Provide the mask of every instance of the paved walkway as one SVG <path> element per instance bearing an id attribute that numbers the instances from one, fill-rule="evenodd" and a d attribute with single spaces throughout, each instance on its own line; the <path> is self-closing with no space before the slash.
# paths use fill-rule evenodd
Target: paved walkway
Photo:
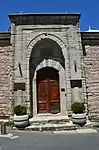
<path id="1" fill-rule="evenodd" d="M 58 134 L 69 134 L 82 133 L 97 133 L 97 130 L 94 128 L 89 128 L 91 127 L 87 128 L 82 128 L 74 130 L 70 130 L 58 131 L 53 131 L 51 132 L 50 130 L 51 133 Z M 14 138 L 15 138 L 16 135 L 17 137 L 17 133 L 21 131 L 20 129 L 20 131 L 18 130 L 11 130 L 13 129 L 9 126 L 6 126 L 6 134 L 5 135 L 1 135 L 1 131 L 0 132 L 0 137 Z M 23 129 L 22 132 L 34 132 L 32 131 L 23 131 Z M 38 132 L 40 133 L 44 133 L 44 131 L 39 132 L 41 131 Z M 0 130 L 1 130 L 1 126 L 0 125 Z M 48 132 L 50 131 L 46 131 L 47 134 Z M 34 131 L 35 133 L 38 131 Z"/>
<path id="2" fill-rule="evenodd" d="M 81 133 L 82 135 L 83 133 L 87 133 L 88 134 L 88 133 L 97 133 L 97 130 L 93 129 L 90 128 L 90 129 L 77 129 L 77 130 L 67 130 L 67 131 L 53 131 L 51 133 L 53 133 L 53 134 L 77 134 L 78 133 L 78 134 Z M 15 138 L 19 137 L 16 135 L 18 132 L 32 132 L 32 131 L 16 130 L 16 131 L 13 131 L 13 130 L 12 131 L 10 127 L 7 127 L 7 131 L 5 135 L 1 135 L 1 131 L 0 131 L 0 137 L 6 137 L 6 138 L 14 139 Z M 45 133 L 45 131 L 42 132 L 39 132 L 39 133 Z M 36 131 L 34 131 L 36 133 Z M 47 131 L 46 131 L 47 134 Z M 49 130 L 48 133 L 49 133 Z M 14 135 L 15 132 L 15 135 Z M 37 132 L 38 133 L 38 132 Z"/>

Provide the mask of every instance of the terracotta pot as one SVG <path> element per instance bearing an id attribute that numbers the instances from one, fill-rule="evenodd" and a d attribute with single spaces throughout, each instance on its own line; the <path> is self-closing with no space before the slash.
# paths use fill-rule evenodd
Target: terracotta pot
<path id="1" fill-rule="evenodd" d="M 74 114 L 73 112 L 72 117 L 72 121 L 74 124 L 83 125 L 86 123 L 86 114 L 84 113 L 78 114 Z"/>

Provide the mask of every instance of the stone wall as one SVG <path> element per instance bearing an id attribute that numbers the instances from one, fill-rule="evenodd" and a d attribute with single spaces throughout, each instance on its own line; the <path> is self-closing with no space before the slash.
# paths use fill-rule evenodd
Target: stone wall
<path id="1" fill-rule="evenodd" d="M 86 75 L 86 83 L 88 95 L 88 105 L 89 115 L 89 119 L 94 120 L 99 120 L 99 46 L 85 46 L 86 56 L 84 56 L 85 69 Z"/>
<path id="2" fill-rule="evenodd" d="M 12 47 L 10 46 L 0 46 L 0 117 L 3 116 L 9 116 L 11 113 L 11 95 L 10 91 L 11 89 L 10 90 L 11 85 L 10 87 L 11 83 L 11 78 L 12 62 Z"/>
<path id="3" fill-rule="evenodd" d="M 64 58 L 66 85 L 66 89 L 63 93 L 67 103 L 66 106 L 66 108 L 68 112 L 71 111 L 71 104 L 74 99 L 73 96 L 73 94 L 70 83 L 71 80 L 81 80 L 82 82 L 82 72 L 81 68 L 82 60 L 82 53 L 81 40 L 81 36 L 79 30 L 80 30 L 79 26 L 79 22 L 77 25 L 46 25 L 48 26 L 42 25 L 15 25 L 15 34 L 14 32 L 15 38 L 15 64 L 14 68 L 17 68 L 19 61 L 21 65 L 22 75 L 21 77 L 20 74 L 18 67 L 14 72 L 14 82 L 19 83 L 24 82 L 26 85 L 26 89 L 22 96 L 20 91 L 20 95 L 18 91 L 18 89 L 15 93 L 15 105 L 17 101 L 17 103 L 21 103 L 24 100 L 24 103 L 28 103 L 28 110 L 30 110 L 30 104 L 31 106 L 33 102 L 33 96 L 31 96 L 32 98 L 30 98 L 30 86 L 29 69 L 29 62 L 31 54 L 32 51 L 36 44 L 42 40 L 47 39 L 52 40 L 52 41 L 57 43 L 60 47 L 60 52 L 61 50 Z M 77 90 L 79 91 L 80 90 L 82 94 L 82 88 L 81 88 Z M 75 64 L 77 67 L 77 71 L 75 71 Z M 33 93 L 35 93 L 35 87 L 33 90 Z M 27 97 L 24 99 L 22 101 L 22 97 Z M 36 57 L 40 58 L 39 57 L 38 54 Z M 37 68 L 36 63 L 34 63 Z M 75 99 L 79 100 L 76 98 L 75 98 Z M 81 100 L 82 102 L 82 97 Z"/>

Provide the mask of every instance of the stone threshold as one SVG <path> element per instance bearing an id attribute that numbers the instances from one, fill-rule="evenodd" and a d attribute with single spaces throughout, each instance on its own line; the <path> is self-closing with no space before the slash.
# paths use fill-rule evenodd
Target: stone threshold
<path id="1" fill-rule="evenodd" d="M 55 124 L 61 123 L 65 123 L 70 121 L 70 118 L 67 116 L 59 116 L 61 115 L 52 116 L 54 115 L 50 116 L 45 116 L 39 115 L 34 117 L 30 119 L 29 118 L 29 122 L 31 125 L 36 124 L 37 125 L 50 123 L 48 124 L 52 123 L 50 124 L 54 124 L 57 123 Z"/>

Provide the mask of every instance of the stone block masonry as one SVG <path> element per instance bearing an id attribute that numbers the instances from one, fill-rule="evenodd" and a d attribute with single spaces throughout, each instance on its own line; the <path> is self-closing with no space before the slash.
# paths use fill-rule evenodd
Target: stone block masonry
<path id="1" fill-rule="evenodd" d="M 12 47 L 10 46 L 1 46 L 0 49 L 0 116 L 9 116 L 11 113 L 11 95 L 10 86 L 11 82 L 10 77 L 11 79 L 12 62 Z"/>
<path id="2" fill-rule="evenodd" d="M 59 83 L 60 93 L 60 111 L 59 115 L 67 115 L 71 114 L 71 105 L 74 101 L 78 101 L 85 102 L 86 106 L 88 103 L 88 111 L 89 119 L 94 120 L 99 120 L 99 33 L 80 32 L 80 28 L 79 24 L 80 14 L 23 14 L 13 15 L 9 15 L 11 23 L 11 31 L 4 33 L 0 33 L 0 116 L 8 116 L 12 114 L 14 106 L 22 103 L 26 105 L 28 109 L 28 114 L 34 117 L 37 117 L 38 113 L 37 111 L 38 107 L 37 79 L 38 71 L 47 67 L 51 68 L 58 69 L 60 85 Z M 88 92 L 88 101 L 87 98 L 87 94 Z M 48 53 L 45 52 L 47 49 Z M 47 78 L 47 73 L 45 78 Z M 43 106 L 46 108 L 44 104 Z M 40 50 L 43 49 L 43 51 Z"/>
<path id="3" fill-rule="evenodd" d="M 89 45 L 85 46 L 86 54 L 86 56 L 84 56 L 85 69 L 86 75 L 86 83 L 88 95 L 88 105 L 89 115 L 89 119 L 94 120 L 99 120 L 99 46 L 95 45 L 97 46 L 87 46 Z"/>

